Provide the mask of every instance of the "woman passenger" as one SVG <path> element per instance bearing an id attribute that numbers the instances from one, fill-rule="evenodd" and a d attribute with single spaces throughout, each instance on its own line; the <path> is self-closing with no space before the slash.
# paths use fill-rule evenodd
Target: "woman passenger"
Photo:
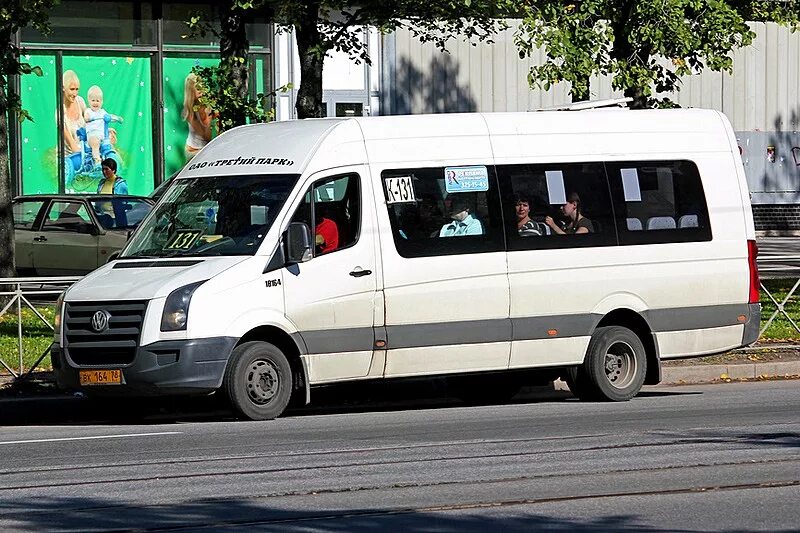
<path id="1" fill-rule="evenodd" d="M 568 195 L 567 202 L 561 208 L 562 212 L 568 220 L 567 226 L 562 229 L 550 216 L 546 217 L 545 222 L 551 229 L 554 233 L 562 235 L 569 234 L 581 234 L 592 233 L 595 231 L 591 220 L 584 216 L 581 211 L 581 204 L 579 196 L 575 191 Z"/>

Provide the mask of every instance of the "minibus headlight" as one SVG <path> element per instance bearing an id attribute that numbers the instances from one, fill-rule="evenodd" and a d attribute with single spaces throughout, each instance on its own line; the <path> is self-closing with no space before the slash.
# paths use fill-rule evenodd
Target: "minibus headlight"
<path id="1" fill-rule="evenodd" d="M 199 286 L 205 282 L 205 280 L 181 287 L 175 290 L 167 297 L 164 308 L 161 321 L 161 331 L 180 331 L 186 329 L 187 323 L 189 306 L 193 293 Z"/>
<path id="2" fill-rule="evenodd" d="M 55 305 L 54 328 L 54 343 L 59 344 L 60 346 L 61 341 L 62 319 L 62 312 L 64 304 L 65 291 L 60 294 L 57 300 Z"/>

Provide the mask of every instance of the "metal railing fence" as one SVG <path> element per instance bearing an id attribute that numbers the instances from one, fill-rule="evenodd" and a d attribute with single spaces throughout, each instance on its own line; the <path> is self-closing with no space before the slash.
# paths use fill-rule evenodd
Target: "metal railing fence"
<path id="1" fill-rule="evenodd" d="M 785 255 L 783 256 L 766 256 L 758 259 L 758 265 L 761 282 L 761 290 L 776 307 L 767 320 L 762 316 L 762 325 L 758 336 L 763 334 L 781 313 L 799 334 L 800 328 L 786 310 L 786 305 L 800 286 L 800 255 Z M 765 285 L 763 281 L 771 279 L 796 279 L 791 288 L 780 302 L 777 299 Z"/>
<path id="2" fill-rule="evenodd" d="M 34 363 L 25 371 L 23 342 L 24 334 L 22 310 L 26 307 L 53 332 L 55 327 L 36 307 L 33 302 L 39 299 L 45 299 L 55 302 L 59 294 L 81 278 L 77 277 L 31 277 L 27 278 L 0 278 L 0 302 L 6 302 L 0 311 L 0 319 L 11 309 L 15 307 L 17 326 L 17 366 L 15 370 L 7 359 L 14 355 L 0 352 L 0 365 L 15 378 L 27 377 L 33 370 L 37 368 L 50 352 L 50 345 L 39 355 Z"/>
<path id="3" fill-rule="evenodd" d="M 16 352 L 17 368 L 13 368 L 8 360 L 11 354 L 0 353 L 0 365 L 15 378 L 25 377 L 38 367 L 50 351 L 50 345 L 38 356 L 36 360 L 26 371 L 24 363 L 22 309 L 27 308 L 53 332 L 54 327 L 32 302 L 41 299 L 56 300 L 57 296 L 82 277 L 31 277 L 29 278 L 0 278 L 0 301 L 6 301 L 7 297 L 11 297 L 0 311 L 0 319 L 14 306 L 16 312 L 17 326 L 17 348 Z M 759 272 L 762 280 L 761 291 L 777 307 L 765 321 L 763 315 L 760 336 L 782 314 L 799 334 L 800 326 L 789 314 L 786 309 L 787 304 L 800 287 L 800 255 L 787 255 L 785 256 L 766 256 L 758 259 Z M 796 279 L 788 293 L 779 301 L 762 281 L 770 279 Z"/>

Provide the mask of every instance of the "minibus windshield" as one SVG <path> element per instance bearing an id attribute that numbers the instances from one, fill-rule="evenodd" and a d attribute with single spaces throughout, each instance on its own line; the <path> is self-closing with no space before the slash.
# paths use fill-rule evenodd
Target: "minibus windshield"
<path id="1" fill-rule="evenodd" d="M 119 258 L 150 257 L 155 258 L 183 256 L 251 255 L 255 253 L 300 176 L 291 175 L 231 176 L 181 178 L 176 180 L 143 223 Z"/>

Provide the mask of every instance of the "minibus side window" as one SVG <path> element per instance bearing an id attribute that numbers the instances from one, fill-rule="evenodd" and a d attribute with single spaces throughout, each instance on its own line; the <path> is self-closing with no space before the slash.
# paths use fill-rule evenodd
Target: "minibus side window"
<path id="1" fill-rule="evenodd" d="M 500 165 L 496 167 L 503 197 L 503 206 L 509 250 L 520 250 L 606 246 L 617 244 L 614 216 L 606 173 L 602 162 L 571 163 Z"/>
<path id="2" fill-rule="evenodd" d="M 387 169 L 380 174 L 392 229 L 393 238 L 398 254 L 408 258 L 493 252 L 502 251 L 504 247 L 501 210 L 496 178 L 490 166 L 473 165 L 455 166 L 444 167 L 400 169 Z"/>
<path id="3" fill-rule="evenodd" d="M 359 176 L 355 174 L 331 177 L 315 182 L 306 192 L 291 221 L 306 223 L 314 234 L 315 246 L 314 256 L 325 255 L 352 246 L 357 242 L 360 230 L 361 212 Z"/>
<path id="4" fill-rule="evenodd" d="M 620 243 L 625 244 L 643 244 L 702 241 L 711 240 L 711 231 L 705 197 L 697 166 L 692 161 L 631 161 L 606 164 L 612 190 L 620 235 Z"/>

